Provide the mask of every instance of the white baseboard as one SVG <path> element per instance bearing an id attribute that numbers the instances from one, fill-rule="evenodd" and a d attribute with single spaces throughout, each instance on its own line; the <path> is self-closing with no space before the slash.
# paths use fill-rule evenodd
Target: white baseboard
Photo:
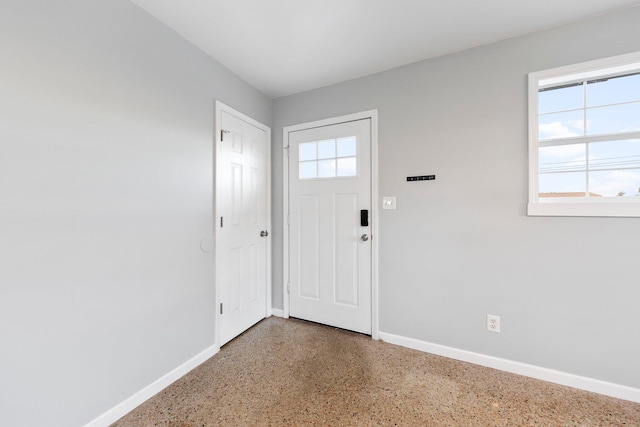
<path id="1" fill-rule="evenodd" d="M 122 402 L 104 413 L 88 423 L 83 427 L 107 427 L 168 386 L 219 352 L 220 348 L 214 345 L 206 349 L 186 362 L 171 371 Z"/>
<path id="2" fill-rule="evenodd" d="M 272 308 L 272 315 L 276 317 L 284 317 L 284 311 L 280 309 L 278 309 Z"/>
<path id="3" fill-rule="evenodd" d="M 388 333 L 380 332 L 379 337 L 382 341 L 425 352 L 462 361 L 492 368 L 533 378 L 617 398 L 640 403 L 640 389 L 567 373 L 550 369 L 463 350 Z"/>

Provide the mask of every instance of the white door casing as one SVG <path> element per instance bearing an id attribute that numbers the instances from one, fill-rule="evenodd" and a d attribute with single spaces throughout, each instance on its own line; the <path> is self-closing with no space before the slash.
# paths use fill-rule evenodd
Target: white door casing
<path id="1" fill-rule="evenodd" d="M 216 102 L 216 233 L 216 284 L 217 346 L 223 345 L 259 321 L 271 314 L 270 263 L 270 239 L 267 234 L 270 230 L 269 151 L 270 132 L 269 128 L 221 103 Z"/>
<path id="2" fill-rule="evenodd" d="M 375 209 L 377 202 L 377 111 L 371 111 L 285 128 L 284 136 L 285 158 L 285 174 L 284 191 L 285 207 L 284 314 L 368 334 L 377 340 L 377 217 Z M 361 222 L 361 210 L 367 210 L 369 223 L 365 226 Z M 357 138 L 357 150 L 350 152 L 349 143 L 353 143 L 353 137 Z M 312 161 L 314 148 L 318 161 Z M 313 178 L 315 172 L 321 176 Z"/>

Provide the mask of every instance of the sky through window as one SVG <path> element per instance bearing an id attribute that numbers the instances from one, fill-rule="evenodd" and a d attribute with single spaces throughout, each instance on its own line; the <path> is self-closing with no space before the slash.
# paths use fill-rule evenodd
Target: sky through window
<path id="1" fill-rule="evenodd" d="M 640 139 L 625 138 L 625 134 L 640 131 L 640 74 L 628 74 L 623 76 L 590 80 L 540 89 L 538 96 L 538 137 L 540 146 L 538 153 L 539 170 L 538 190 L 540 197 L 640 197 Z M 617 139 L 615 134 L 620 134 L 621 138 Z"/>

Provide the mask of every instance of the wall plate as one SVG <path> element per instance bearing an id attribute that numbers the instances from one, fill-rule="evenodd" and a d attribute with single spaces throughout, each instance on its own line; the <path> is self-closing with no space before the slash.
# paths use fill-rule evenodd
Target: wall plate
<path id="1" fill-rule="evenodd" d="M 383 210 L 395 210 L 396 208 L 396 197 L 383 197 Z"/>

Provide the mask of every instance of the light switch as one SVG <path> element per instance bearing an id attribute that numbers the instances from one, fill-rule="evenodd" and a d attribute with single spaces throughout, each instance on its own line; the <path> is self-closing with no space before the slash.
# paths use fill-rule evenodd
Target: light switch
<path id="1" fill-rule="evenodd" d="M 396 208 L 396 197 L 383 197 L 383 210 L 395 210 Z"/>

